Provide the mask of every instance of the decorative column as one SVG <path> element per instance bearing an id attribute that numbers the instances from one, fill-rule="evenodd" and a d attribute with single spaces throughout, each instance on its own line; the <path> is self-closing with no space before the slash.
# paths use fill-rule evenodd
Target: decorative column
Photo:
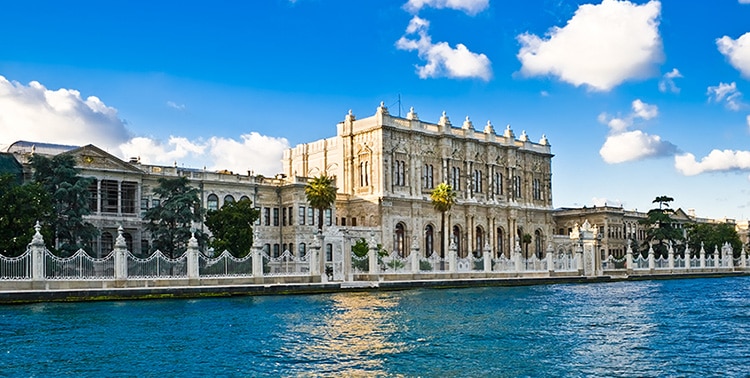
<path id="1" fill-rule="evenodd" d="M 311 249 L 311 255 L 309 256 L 310 268 L 310 272 L 311 276 L 321 276 L 321 281 L 322 279 L 320 266 L 321 264 L 321 254 L 320 252 L 322 245 L 321 237 L 319 232 L 316 232 L 313 238 Z"/>
<path id="2" fill-rule="evenodd" d="M 741 255 L 740 266 L 743 270 L 746 268 L 747 268 L 747 254 L 744 245 L 743 246 L 741 251 Z"/>
<path id="3" fill-rule="evenodd" d="M 351 240 L 348 234 L 348 230 L 345 229 L 341 231 L 343 235 L 342 240 L 342 252 L 344 261 L 343 262 L 343 280 L 349 282 L 353 281 L 352 268 L 352 259 Z"/>
<path id="4" fill-rule="evenodd" d="M 671 241 L 670 240 L 668 247 L 668 266 L 670 270 L 670 271 L 674 269 L 674 251 L 673 246 Z"/>
<path id="5" fill-rule="evenodd" d="M 691 266 L 691 254 L 690 250 L 689 245 L 686 244 L 684 253 L 685 267 L 686 270 L 690 270 Z"/>
<path id="6" fill-rule="evenodd" d="M 655 252 L 652 245 L 649 246 L 648 255 L 648 261 L 649 269 L 652 274 L 655 269 Z"/>
<path id="7" fill-rule="evenodd" d="M 374 237 L 374 232 L 369 233 L 371 237 L 368 244 L 369 246 L 368 258 L 369 266 L 369 274 L 374 275 L 378 275 L 379 273 L 378 260 L 378 256 L 377 243 Z"/>
<path id="8" fill-rule="evenodd" d="M 187 275 L 189 279 L 199 279 L 199 256 L 200 252 L 198 248 L 198 242 L 194 235 L 194 232 L 191 232 L 191 237 L 189 240 L 187 248 Z"/>
<path id="9" fill-rule="evenodd" d="M 483 264 L 484 272 L 488 273 L 492 271 L 491 249 L 489 243 L 489 241 L 486 241 L 484 248 L 483 255 Z"/>
<path id="10" fill-rule="evenodd" d="M 251 248 L 252 258 L 252 273 L 253 277 L 257 278 L 261 278 L 263 275 L 263 269 L 262 246 L 258 237 L 257 226 L 254 232 L 253 239 L 253 243 Z"/>
<path id="11" fill-rule="evenodd" d="M 714 269 L 718 269 L 721 265 L 721 261 L 719 252 L 718 247 L 716 244 L 715 247 L 713 255 L 714 265 Z"/>
<path id="12" fill-rule="evenodd" d="M 546 258 L 548 267 L 548 271 L 551 276 L 555 269 L 554 264 L 554 249 L 551 243 L 549 243 L 548 246 L 546 253 Z"/>
<path id="13" fill-rule="evenodd" d="M 577 244 L 575 250 L 575 254 L 576 266 L 579 275 L 583 275 L 584 271 L 583 252 L 583 248 L 582 244 Z"/>
<path id="14" fill-rule="evenodd" d="M 37 221 L 34 227 L 35 233 L 29 246 L 31 253 L 31 277 L 33 281 L 45 281 L 45 246 L 43 238 L 40 232 L 41 226 L 39 222 Z"/>
<path id="15" fill-rule="evenodd" d="M 625 264 L 626 272 L 628 275 L 632 275 L 633 265 L 633 252 L 630 240 L 628 240 L 626 252 L 626 260 Z"/>
<path id="16" fill-rule="evenodd" d="M 701 242 L 701 248 L 699 254 L 699 259 L 700 261 L 699 266 L 701 269 L 705 268 L 705 253 L 704 244 L 705 243 Z"/>
<path id="17" fill-rule="evenodd" d="M 733 254 L 733 249 L 731 245 L 727 242 L 726 241 L 723 247 L 722 246 L 722 251 L 723 259 L 728 263 L 724 264 L 724 265 L 731 269 L 735 268 L 734 267 Z"/>
<path id="18" fill-rule="evenodd" d="M 452 238 L 449 246 L 448 259 L 448 272 L 451 273 L 455 273 L 457 269 L 457 245 L 455 239 L 456 238 Z"/>
<path id="19" fill-rule="evenodd" d="M 411 265 L 411 274 L 415 274 L 419 273 L 419 265 L 420 261 L 419 246 L 418 241 L 416 236 L 412 236 L 412 241 L 410 257 Z"/>
<path id="20" fill-rule="evenodd" d="M 518 239 L 516 239 L 513 254 L 514 261 L 515 263 L 515 269 L 516 273 L 520 273 L 522 270 L 523 265 L 521 260 L 522 252 Z"/>
<path id="21" fill-rule="evenodd" d="M 123 227 L 119 225 L 118 230 L 118 235 L 115 242 L 114 249 L 114 258 L 115 280 L 126 280 L 128 275 L 127 266 L 127 248 L 126 241 L 123 235 Z"/>

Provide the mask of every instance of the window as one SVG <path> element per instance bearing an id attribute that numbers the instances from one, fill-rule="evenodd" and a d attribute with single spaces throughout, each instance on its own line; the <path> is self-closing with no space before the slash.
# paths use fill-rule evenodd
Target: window
<path id="1" fill-rule="evenodd" d="M 542 198 L 541 181 L 538 179 L 533 179 L 532 184 L 532 189 L 533 199 L 536 200 L 541 200 Z"/>
<path id="2" fill-rule="evenodd" d="M 146 198 L 142 198 L 140 204 L 141 211 L 142 213 L 144 212 L 149 209 L 148 208 L 149 200 Z"/>
<path id="3" fill-rule="evenodd" d="M 299 206 L 298 211 L 299 226 L 300 225 L 305 225 L 305 207 L 303 206 Z"/>
<path id="4" fill-rule="evenodd" d="M 354 227 L 358 226 L 357 225 L 357 219 L 356 217 L 352 217 L 351 220 L 351 225 Z"/>
<path id="5" fill-rule="evenodd" d="M 424 257 L 428 257 L 432 255 L 434 251 L 434 229 L 432 225 L 427 225 L 425 228 L 424 242 L 425 246 L 425 252 Z"/>
<path id="6" fill-rule="evenodd" d="M 270 244 L 266 243 L 266 245 L 265 243 L 263 247 L 263 251 L 267 256 L 270 252 Z"/>
<path id="7" fill-rule="evenodd" d="M 326 226 L 331 226 L 332 224 L 332 210 L 330 209 L 325 209 L 324 214 L 325 222 Z"/>
<path id="8" fill-rule="evenodd" d="M 534 234 L 534 238 L 535 250 L 536 257 L 541 259 L 543 256 L 543 244 L 542 235 L 540 230 L 536 230 Z"/>
<path id="9" fill-rule="evenodd" d="M 251 199 L 247 196 L 245 196 L 243 195 L 240 199 L 240 201 L 250 200 Z"/>
<path id="10" fill-rule="evenodd" d="M 114 248 L 114 241 L 113 237 L 111 233 L 104 230 L 101 234 L 101 241 L 99 254 L 97 256 L 99 257 L 108 255 Z"/>
<path id="11" fill-rule="evenodd" d="M 513 193 L 515 198 L 520 198 L 522 197 L 521 176 L 517 175 L 513 177 Z"/>
<path id="12" fill-rule="evenodd" d="M 360 185 L 361 187 L 365 187 L 369 185 L 369 162 L 367 161 L 361 161 L 359 169 L 360 169 Z M 360 160 L 362 160 L 361 156 Z"/>
<path id="13" fill-rule="evenodd" d="M 294 245 L 293 243 L 289 243 L 288 245 L 288 249 L 285 249 L 285 251 L 289 251 L 290 253 L 294 253 Z"/>
<path id="14" fill-rule="evenodd" d="M 282 225 L 285 226 L 287 225 L 287 210 L 286 208 L 282 208 Z"/>
<path id="15" fill-rule="evenodd" d="M 497 240 L 497 244 L 496 257 L 498 257 L 503 256 L 504 252 L 504 236 L 503 229 L 501 228 L 497 228 L 496 233 Z"/>
<path id="16" fill-rule="evenodd" d="M 91 183 L 88 187 L 89 197 L 89 208 L 92 213 L 95 213 L 99 211 L 98 206 L 98 197 L 99 199 L 97 180 L 93 179 Z"/>
<path id="17" fill-rule="evenodd" d="M 433 189 L 434 185 L 433 166 L 429 164 L 424 165 L 423 178 L 423 188 L 428 189 Z"/>
<path id="18" fill-rule="evenodd" d="M 270 208 L 266 207 L 264 207 L 264 214 L 263 221 L 265 226 L 270 226 Z"/>
<path id="19" fill-rule="evenodd" d="M 475 252 L 475 257 L 480 257 L 482 252 L 482 249 L 484 245 L 484 233 L 482 228 L 478 226 L 475 229 L 475 247 L 474 254 Z"/>
<path id="20" fill-rule="evenodd" d="M 306 243 L 300 243 L 299 246 L 299 255 L 301 256 L 305 256 L 306 252 Z"/>
<path id="21" fill-rule="evenodd" d="M 398 256 L 402 257 L 406 257 L 405 238 L 405 228 L 403 223 L 398 223 L 395 228 L 394 249 Z"/>
<path id="22" fill-rule="evenodd" d="M 481 193 L 482 191 L 482 172 L 479 170 L 474 170 L 473 179 L 473 191 L 476 193 Z"/>
<path id="23" fill-rule="evenodd" d="M 218 210 L 218 196 L 214 194 L 210 194 L 207 198 L 207 209 L 210 210 L 214 210 L 212 211 Z"/>
<path id="24" fill-rule="evenodd" d="M 289 215 L 288 223 L 290 226 L 293 225 L 293 207 L 288 207 L 288 217 Z"/>
<path id="25" fill-rule="evenodd" d="M 276 244 L 273 244 L 273 256 L 271 257 L 279 257 L 280 255 L 280 246 L 278 243 L 274 243 Z"/>
<path id="26" fill-rule="evenodd" d="M 314 215 L 315 209 L 311 207 L 309 207 L 308 210 L 308 225 L 314 225 L 315 219 L 314 220 Z"/>
<path id="27" fill-rule="evenodd" d="M 258 217 L 255 222 L 255 225 L 260 225 L 261 223 L 261 208 L 256 206 L 255 209 L 257 211 Z"/>
<path id="28" fill-rule="evenodd" d="M 333 248 L 332 244 L 326 244 L 325 251 L 325 256 L 326 262 L 330 262 L 333 261 Z"/>
<path id="29" fill-rule="evenodd" d="M 494 177 L 494 193 L 498 195 L 502 195 L 503 193 L 503 177 L 502 173 L 498 172 L 495 172 Z"/>
<path id="30" fill-rule="evenodd" d="M 136 214 L 136 195 L 138 183 L 134 182 L 123 181 L 121 184 L 121 212 L 127 214 Z"/>
<path id="31" fill-rule="evenodd" d="M 234 203 L 235 201 L 234 197 L 231 195 L 227 195 L 224 197 L 224 201 L 222 206 L 228 203 Z"/>
<path id="32" fill-rule="evenodd" d="M 346 217 L 341 217 L 341 226 L 346 226 Z"/>
<path id="33" fill-rule="evenodd" d="M 461 236 L 461 230 L 459 226 L 454 224 L 452 232 L 453 242 L 456 242 L 455 243 L 457 250 L 457 256 L 460 257 L 466 257 L 462 255 L 463 250 L 462 252 L 461 243 L 462 245 Z"/>
<path id="34" fill-rule="evenodd" d="M 160 205 L 160 199 L 152 199 L 151 204 L 153 205 L 150 207 L 154 208 L 155 207 L 159 207 Z"/>
<path id="35" fill-rule="evenodd" d="M 461 189 L 460 186 L 460 168 L 458 167 L 451 167 L 451 186 L 454 190 L 458 191 Z"/>
<path id="36" fill-rule="evenodd" d="M 100 211 L 107 213 L 118 213 L 118 194 L 119 190 L 117 181 L 109 180 L 101 180 L 101 207 Z"/>
<path id="37" fill-rule="evenodd" d="M 279 208 L 273 208 L 273 226 L 279 226 Z"/>
<path id="38" fill-rule="evenodd" d="M 395 162 L 394 177 L 394 185 L 401 186 L 405 186 L 406 184 L 405 177 L 405 162 L 402 160 L 396 160 Z"/>

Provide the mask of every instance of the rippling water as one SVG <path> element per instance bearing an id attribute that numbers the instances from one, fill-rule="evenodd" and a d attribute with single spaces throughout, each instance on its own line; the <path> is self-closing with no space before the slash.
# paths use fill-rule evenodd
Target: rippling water
<path id="1" fill-rule="evenodd" d="M 521 287 L 499 287 L 447 290 L 430 289 L 410 291 L 213 299 L 82 303 L 53 303 L 0 307 L 0 375 L 17 376 L 299 376 L 534 376 L 640 376 L 750 376 L 750 277 Z"/>

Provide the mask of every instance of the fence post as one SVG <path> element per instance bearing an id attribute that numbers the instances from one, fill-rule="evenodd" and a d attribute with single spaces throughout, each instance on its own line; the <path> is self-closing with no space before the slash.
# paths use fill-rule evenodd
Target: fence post
<path id="1" fill-rule="evenodd" d="M 724 255 L 724 259 L 727 261 L 727 265 L 730 269 L 734 269 L 733 249 L 731 245 L 727 242 L 725 242 L 724 246 L 722 249 L 722 254 Z"/>
<path id="2" fill-rule="evenodd" d="M 35 233 L 32 238 L 29 248 L 31 251 L 31 275 L 33 281 L 41 281 L 45 280 L 45 248 L 43 237 L 40 232 L 41 226 L 39 222 L 37 221 L 34 227 Z"/>
<path id="3" fill-rule="evenodd" d="M 492 268 L 491 250 L 488 240 L 485 244 L 484 248 L 483 259 L 483 264 L 484 272 L 491 272 Z"/>
<path id="4" fill-rule="evenodd" d="M 747 254 L 744 245 L 743 246 L 741 252 L 741 256 L 740 267 L 744 269 L 745 268 L 747 267 Z"/>
<path id="5" fill-rule="evenodd" d="M 191 237 L 188 242 L 187 251 L 187 275 L 189 279 L 199 279 L 199 255 L 198 242 L 194 235 L 194 232 L 191 232 Z"/>
<path id="6" fill-rule="evenodd" d="M 449 251 L 448 255 L 449 259 L 449 264 L 448 268 L 449 273 L 455 273 L 457 269 L 457 246 L 455 240 L 456 239 L 452 239 L 450 244 L 449 247 Z"/>
<path id="7" fill-rule="evenodd" d="M 690 249 L 688 244 L 686 244 L 685 247 L 684 255 L 685 265 L 685 269 L 688 270 L 691 268 L 691 256 Z"/>
<path id="8" fill-rule="evenodd" d="M 626 252 L 626 260 L 625 264 L 626 272 L 628 275 L 632 275 L 633 266 L 633 252 L 630 240 L 628 240 Z"/>
<path id="9" fill-rule="evenodd" d="M 670 270 L 674 269 L 674 250 L 671 241 L 669 242 L 668 251 L 668 267 Z"/>
<path id="10" fill-rule="evenodd" d="M 373 274 L 378 275 L 379 273 L 378 258 L 378 252 L 377 243 L 374 237 L 374 232 L 369 233 L 371 237 L 368 246 L 369 244 L 368 259 L 368 266 L 369 274 Z"/>
<path id="11" fill-rule="evenodd" d="M 652 274 L 655 269 L 655 252 L 652 245 L 649 246 L 648 255 L 648 259 L 649 269 Z"/>
<path id="12" fill-rule="evenodd" d="M 118 280 L 126 280 L 128 275 L 127 256 L 127 246 L 126 241 L 123 235 L 123 227 L 119 225 L 118 230 L 118 235 L 115 242 L 114 249 L 114 257 L 115 279 Z"/>
<path id="13" fill-rule="evenodd" d="M 579 275 L 583 275 L 584 273 L 583 250 L 583 246 L 579 244 L 580 245 L 576 245 L 575 256 L 578 273 Z"/>
<path id="14" fill-rule="evenodd" d="M 419 265 L 420 261 L 419 246 L 417 237 L 413 235 L 410 258 L 411 260 L 411 274 L 415 274 L 419 273 Z"/>
<path id="15" fill-rule="evenodd" d="M 705 253 L 704 244 L 705 243 L 701 242 L 701 248 L 699 254 L 699 259 L 700 261 L 699 266 L 701 269 L 705 268 L 706 264 L 705 263 Z"/>
<path id="16" fill-rule="evenodd" d="M 546 256 L 548 268 L 548 272 L 549 272 L 551 276 L 555 269 L 554 264 L 554 249 L 551 243 L 549 243 L 548 246 L 546 253 Z"/>
<path id="17" fill-rule="evenodd" d="M 714 266 L 712 267 L 715 269 L 719 269 L 717 268 L 721 267 L 721 262 L 719 250 L 717 245 L 715 245 L 715 247 L 713 255 Z"/>

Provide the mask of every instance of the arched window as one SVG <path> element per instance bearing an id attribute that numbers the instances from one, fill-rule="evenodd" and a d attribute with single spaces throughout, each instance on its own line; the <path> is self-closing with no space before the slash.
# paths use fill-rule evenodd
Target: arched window
<path id="1" fill-rule="evenodd" d="M 431 256 L 434 251 L 434 229 L 432 225 L 427 225 L 425 228 L 424 243 L 425 247 L 425 251 L 424 256 L 427 257 Z"/>
<path id="2" fill-rule="evenodd" d="M 251 199 L 247 196 L 243 195 L 240 199 L 240 201 L 249 200 Z"/>
<path id="3" fill-rule="evenodd" d="M 398 256 L 402 257 L 406 257 L 405 238 L 405 227 L 403 223 L 399 222 L 395 227 L 394 244 L 394 249 Z"/>
<path id="4" fill-rule="evenodd" d="M 231 203 L 235 202 L 235 200 L 233 196 L 231 195 L 227 195 L 224 197 L 224 201 L 223 204 Z"/>
<path id="5" fill-rule="evenodd" d="M 452 237 L 457 249 L 457 256 L 460 257 L 466 257 L 464 256 L 463 256 L 463 252 L 461 247 L 462 243 L 461 236 L 461 230 L 459 226 L 458 225 L 454 225 L 452 231 Z"/>
<path id="6" fill-rule="evenodd" d="M 481 226 L 477 226 L 475 229 L 475 240 L 474 253 L 475 257 L 480 257 L 482 253 L 482 249 L 484 245 L 484 234 L 483 230 Z"/>
<path id="7" fill-rule="evenodd" d="M 207 198 L 207 209 L 210 210 L 218 210 L 218 196 L 214 194 L 210 194 Z"/>
<path id="8" fill-rule="evenodd" d="M 504 232 L 502 228 L 498 227 L 496 230 L 497 245 L 496 248 L 496 257 L 500 257 L 503 256 L 505 251 L 504 246 L 505 243 Z"/>
<path id="9" fill-rule="evenodd" d="M 305 256 L 306 252 L 306 243 L 300 243 L 299 246 L 299 255 L 301 256 Z"/>
<path id="10" fill-rule="evenodd" d="M 541 230 L 537 229 L 534 233 L 534 237 L 535 253 L 537 257 L 541 259 L 543 256 L 543 239 L 542 235 Z"/>

